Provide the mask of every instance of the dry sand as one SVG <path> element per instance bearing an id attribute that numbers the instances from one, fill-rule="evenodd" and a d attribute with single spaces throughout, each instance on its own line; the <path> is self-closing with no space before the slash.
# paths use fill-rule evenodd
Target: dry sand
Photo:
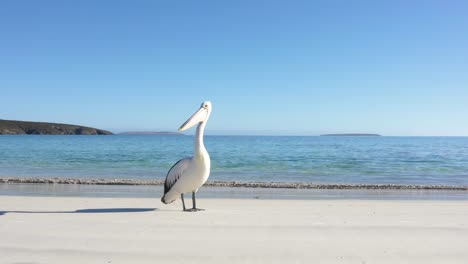
<path id="1" fill-rule="evenodd" d="M 215 263 L 445 263 L 468 263 L 468 201 L 398 201 L 336 200 L 298 200 L 198 199 L 198 205 L 208 211 L 194 213 L 180 212 L 180 202 L 163 206 L 157 199 L 135 198 L 39 197 L 0 196 L 0 263 Z"/>

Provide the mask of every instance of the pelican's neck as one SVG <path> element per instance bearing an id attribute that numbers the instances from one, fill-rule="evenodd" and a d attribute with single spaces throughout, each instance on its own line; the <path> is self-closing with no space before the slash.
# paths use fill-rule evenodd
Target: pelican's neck
<path id="1" fill-rule="evenodd" d="M 204 142 L 204 132 L 206 124 L 206 121 L 205 121 L 198 124 L 195 137 L 195 157 L 202 158 L 204 158 L 207 154 L 206 147 L 205 149 Z"/>

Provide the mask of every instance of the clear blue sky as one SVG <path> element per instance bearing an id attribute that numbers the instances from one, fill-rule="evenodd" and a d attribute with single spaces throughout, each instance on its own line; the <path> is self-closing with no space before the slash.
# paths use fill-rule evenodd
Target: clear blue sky
<path id="1" fill-rule="evenodd" d="M 388 135 L 468 135 L 468 3 L 464 1 L 219 1 L 35 1 L 9 0 L 0 2 L 0 118 L 11 119 L 73 123 L 98 127 L 118 132 L 130 130 L 176 130 L 203 100 L 211 100 L 215 107 L 207 131 L 212 134 L 235 134 L 314 135 L 323 133 L 367 132 Z"/>

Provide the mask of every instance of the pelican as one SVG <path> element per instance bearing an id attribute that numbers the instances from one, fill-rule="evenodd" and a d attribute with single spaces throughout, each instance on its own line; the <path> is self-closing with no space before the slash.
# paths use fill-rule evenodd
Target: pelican
<path id="1" fill-rule="evenodd" d="M 194 156 L 182 159 L 175 163 L 168 172 L 166 178 L 164 186 L 164 194 L 161 200 L 164 204 L 172 203 L 180 197 L 182 201 L 183 211 L 194 212 L 204 210 L 196 207 L 196 199 L 195 195 L 198 190 L 208 179 L 210 172 L 210 157 L 204 145 L 203 140 L 204 132 L 206 124 L 210 116 L 212 108 L 211 102 L 206 101 L 201 104 L 199 109 L 184 123 L 181 126 L 178 130 L 183 131 L 192 127 L 198 124 L 195 139 Z M 184 193 L 189 193 L 192 192 L 192 199 L 193 207 L 190 209 L 186 209 L 184 199 Z"/>

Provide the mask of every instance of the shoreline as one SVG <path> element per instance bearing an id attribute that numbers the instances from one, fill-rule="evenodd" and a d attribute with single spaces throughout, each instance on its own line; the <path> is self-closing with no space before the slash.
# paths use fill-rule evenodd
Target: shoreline
<path id="1" fill-rule="evenodd" d="M 432 190 L 455 191 L 468 191 L 468 186 L 444 185 L 429 185 L 407 184 L 336 184 L 326 183 L 322 184 L 301 182 L 250 182 L 228 181 L 208 181 L 203 185 L 209 187 L 221 187 L 244 188 L 264 188 L 273 189 L 277 188 L 286 189 L 302 189 L 335 190 Z M 10 177 L 0 176 L 0 184 L 18 183 L 21 184 L 63 184 L 96 185 L 149 185 L 160 186 L 164 184 L 164 180 L 130 179 L 103 179 L 81 178 L 59 178 L 55 177 L 45 178 L 21 177 Z"/>

